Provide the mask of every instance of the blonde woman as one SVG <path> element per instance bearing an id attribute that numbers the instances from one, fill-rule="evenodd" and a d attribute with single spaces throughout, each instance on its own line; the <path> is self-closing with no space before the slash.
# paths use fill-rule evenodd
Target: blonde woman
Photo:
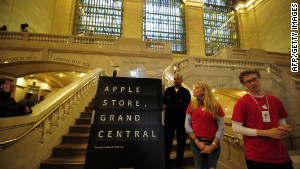
<path id="1" fill-rule="evenodd" d="M 199 82 L 194 85 L 193 90 L 193 94 L 195 98 L 189 105 L 186 111 L 185 127 L 191 141 L 191 148 L 193 153 L 196 169 L 212 169 L 216 168 L 218 157 L 219 159 L 220 151 L 219 141 L 223 137 L 224 133 L 224 117 L 225 115 L 219 103 L 217 102 L 209 85 L 203 82 Z"/>

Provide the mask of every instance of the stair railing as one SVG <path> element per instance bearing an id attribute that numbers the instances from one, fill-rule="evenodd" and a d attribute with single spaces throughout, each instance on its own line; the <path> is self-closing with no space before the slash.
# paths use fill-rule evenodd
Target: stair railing
<path id="1" fill-rule="evenodd" d="M 41 136 L 42 134 L 41 143 L 45 142 L 44 141 L 44 136 L 45 132 L 50 134 L 54 131 L 51 130 L 53 126 L 58 126 L 58 121 L 65 118 L 70 112 L 70 108 L 72 104 L 80 104 L 82 96 L 87 94 L 87 91 L 97 87 L 98 80 L 99 76 L 104 74 L 104 71 L 101 69 L 97 69 L 92 72 L 81 79 L 70 84 L 43 101 L 32 108 L 33 114 L 21 117 L 20 121 L 25 118 L 30 118 L 34 119 L 42 117 L 36 121 L 29 129 L 22 134 L 15 138 L 0 142 L 0 150 L 3 150 L 13 144 L 19 141 L 33 131 L 39 127 L 41 128 Z M 19 117 L 13 117 L 11 118 L 5 118 L 0 120 L 9 125 L 10 122 L 15 123 Z M 46 123 L 50 124 L 48 127 Z M 33 117 L 37 115 L 39 117 Z"/>

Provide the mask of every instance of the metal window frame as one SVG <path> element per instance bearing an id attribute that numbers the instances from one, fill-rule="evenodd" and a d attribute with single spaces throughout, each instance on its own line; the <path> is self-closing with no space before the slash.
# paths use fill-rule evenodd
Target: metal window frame
<path id="1" fill-rule="evenodd" d="M 184 3 L 180 0 L 145 0 L 143 12 L 143 38 L 147 37 L 148 39 L 156 41 L 167 42 L 172 42 L 172 53 L 181 53 L 186 54 L 186 39 L 185 22 L 185 18 Z M 153 7 L 154 5 L 154 9 L 152 11 L 148 11 Z"/>
<path id="2" fill-rule="evenodd" d="M 77 34 L 84 33 L 88 35 L 93 30 L 93 35 L 97 36 L 114 37 L 120 37 L 122 33 L 123 19 L 123 4 L 122 0 L 76 0 L 76 6 L 73 29 L 73 34 Z M 120 5 L 116 3 L 122 3 Z M 84 13 L 82 12 L 84 9 Z"/>
<path id="3" fill-rule="evenodd" d="M 236 14 L 233 8 L 232 8 L 223 0 L 206 0 L 203 6 L 203 21 L 204 25 L 205 45 L 205 52 L 207 56 L 212 55 L 216 53 L 222 49 L 226 47 L 232 48 L 235 47 L 239 48 L 239 39 Z"/>

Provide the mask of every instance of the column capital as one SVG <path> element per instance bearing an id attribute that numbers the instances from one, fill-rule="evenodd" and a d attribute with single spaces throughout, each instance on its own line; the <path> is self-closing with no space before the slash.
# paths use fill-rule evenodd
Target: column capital
<path id="1" fill-rule="evenodd" d="M 183 0 L 183 1 L 187 7 L 198 7 L 202 8 L 204 4 L 204 0 Z"/>
<path id="2" fill-rule="evenodd" d="M 128 2 L 133 2 L 144 3 L 144 0 L 124 0 Z"/>

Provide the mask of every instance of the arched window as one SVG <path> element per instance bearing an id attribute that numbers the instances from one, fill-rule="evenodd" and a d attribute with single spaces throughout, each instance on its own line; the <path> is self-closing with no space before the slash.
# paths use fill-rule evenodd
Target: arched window
<path id="1" fill-rule="evenodd" d="M 205 39 L 206 55 L 212 55 L 216 53 L 220 50 L 226 47 L 239 47 L 238 31 L 237 26 L 237 21 L 235 14 L 234 9 L 229 6 L 231 1 L 225 0 L 206 0 L 203 6 L 203 10 L 204 26 Z"/>
<path id="2" fill-rule="evenodd" d="M 96 35 L 103 35 L 109 37 L 120 37 L 122 29 L 122 13 L 123 9 L 122 4 L 122 0 L 76 0 L 76 8 L 74 25 L 73 34 L 78 34 L 82 33 L 87 34 L 92 33 Z"/>
<path id="3" fill-rule="evenodd" d="M 184 5 L 181 0 L 146 0 L 144 6 L 143 29 L 143 36 L 148 38 L 149 40 L 165 42 L 172 42 L 172 51 L 175 53 L 186 53 L 185 27 L 184 16 Z"/>

